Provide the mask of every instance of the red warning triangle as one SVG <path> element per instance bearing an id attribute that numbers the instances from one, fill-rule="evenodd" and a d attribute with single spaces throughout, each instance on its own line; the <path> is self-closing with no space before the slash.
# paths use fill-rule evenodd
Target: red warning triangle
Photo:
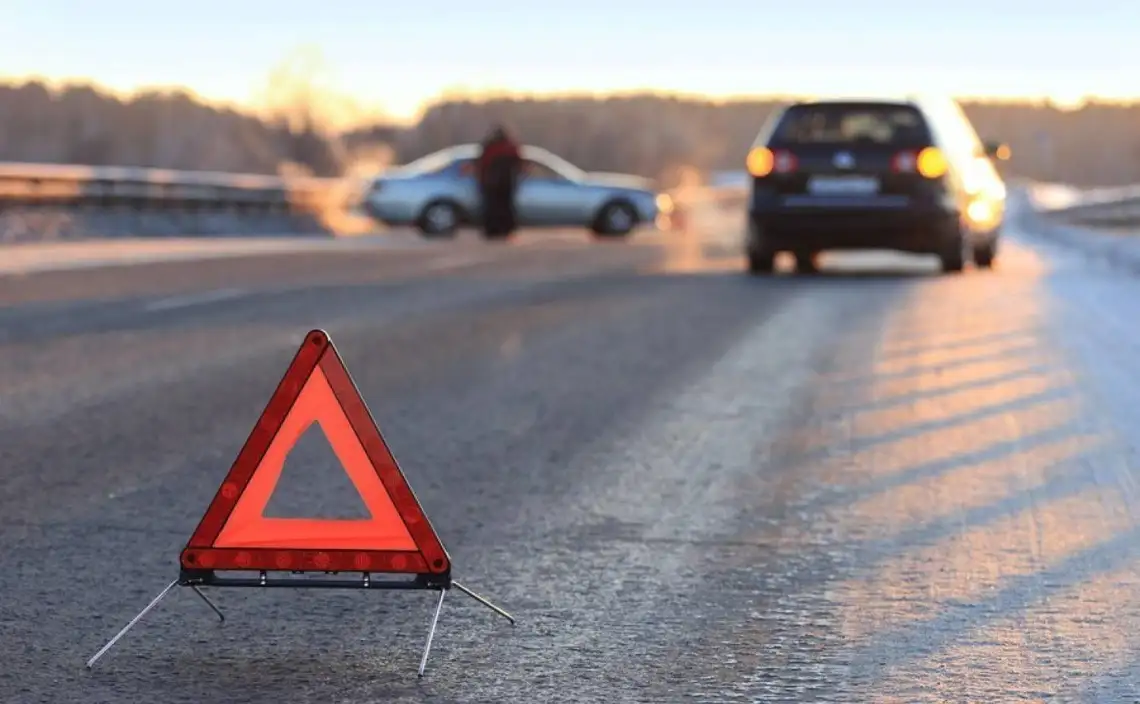
<path id="1" fill-rule="evenodd" d="M 337 351 L 326 333 L 317 329 L 308 334 L 180 557 L 183 570 L 226 570 L 396 573 L 441 576 L 450 574 L 449 557 L 384 440 Z M 366 519 L 315 519 L 267 518 L 263 515 L 291 449 L 312 424 L 318 424 L 372 516 Z"/>

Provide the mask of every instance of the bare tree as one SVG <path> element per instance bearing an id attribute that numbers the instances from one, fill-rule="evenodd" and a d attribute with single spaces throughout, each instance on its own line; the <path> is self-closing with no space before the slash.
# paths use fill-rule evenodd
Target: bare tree
<path id="1" fill-rule="evenodd" d="M 428 106 L 418 124 L 407 127 L 384 121 L 342 132 L 344 123 L 366 112 L 336 89 L 319 53 L 304 48 L 286 57 L 268 76 L 255 109 L 245 112 L 205 104 L 186 93 L 148 91 L 124 100 L 84 84 L 53 90 L 37 82 L 0 86 L 0 160 L 145 166 L 259 173 L 295 172 L 332 175 L 370 171 L 392 160 L 404 162 L 448 145 L 478 140 L 493 121 L 511 122 L 525 142 L 545 147 L 585 169 L 637 173 L 672 182 L 711 170 L 742 169 L 745 154 L 761 125 L 780 103 L 763 99 L 719 103 L 647 94 L 609 97 L 503 98 L 481 100 L 455 92 Z M 1140 164 L 1135 145 L 1140 144 L 1140 103 L 1122 104 L 1090 101 L 1076 109 L 1025 101 L 967 103 L 965 108 L 983 138 L 1007 141 L 1013 152 L 1006 171 L 1035 179 L 1062 179 L 1074 185 L 1095 186 L 1140 182 Z"/>
<path id="2" fill-rule="evenodd" d="M 331 88 L 330 73 L 319 49 L 313 47 L 303 46 L 286 56 L 270 73 L 257 101 L 264 117 L 278 133 L 291 171 L 304 170 L 319 176 L 337 175 L 342 169 L 344 158 L 343 150 L 335 133 L 335 107 L 346 102 Z"/>

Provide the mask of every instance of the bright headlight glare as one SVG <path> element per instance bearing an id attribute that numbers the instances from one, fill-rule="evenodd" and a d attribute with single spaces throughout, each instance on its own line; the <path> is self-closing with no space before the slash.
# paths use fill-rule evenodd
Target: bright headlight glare
<path id="1" fill-rule="evenodd" d="M 992 215 L 992 210 L 987 202 L 979 200 L 975 200 L 967 206 L 967 217 L 972 221 L 978 223 L 983 223 L 988 221 Z"/>

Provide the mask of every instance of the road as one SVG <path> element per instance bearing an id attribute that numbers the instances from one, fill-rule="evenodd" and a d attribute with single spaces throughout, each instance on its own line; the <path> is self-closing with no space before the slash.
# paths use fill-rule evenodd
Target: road
<path id="1" fill-rule="evenodd" d="M 585 238 L 526 236 L 514 246 L 463 242 L 392 250 L 281 254 L 0 277 L 0 702 L 707 702 L 1132 701 L 1140 685 L 1140 533 L 1136 525 L 1140 338 L 1135 309 L 1140 280 L 1013 232 L 997 270 L 943 278 L 932 263 L 880 257 L 836 258 L 819 277 L 746 278 L 737 255 L 707 221 L 699 235 L 647 235 L 625 244 L 590 244 Z M 515 629 L 461 595 L 448 596 L 425 679 L 415 675 L 434 601 L 425 593 L 214 590 L 228 618 L 222 626 L 191 592 L 178 590 L 88 672 L 83 662 L 176 575 L 177 557 L 304 334 L 313 326 L 329 330 L 455 563 L 456 576 L 518 616 Z M 303 467 L 287 464 L 280 489 L 287 502 L 347 511 L 344 482 L 314 449 Z"/>

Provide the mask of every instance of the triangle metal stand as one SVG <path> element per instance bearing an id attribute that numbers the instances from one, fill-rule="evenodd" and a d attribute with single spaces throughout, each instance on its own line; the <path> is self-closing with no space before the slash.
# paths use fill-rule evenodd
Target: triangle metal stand
<path id="1" fill-rule="evenodd" d="M 340 588 L 402 590 L 439 590 L 439 596 L 430 625 L 429 631 L 417 673 L 422 678 L 424 674 L 447 592 L 453 587 L 510 622 L 513 627 L 517 622 L 511 614 L 457 581 L 449 579 L 445 581 L 429 582 L 420 579 L 410 582 L 372 580 L 370 574 L 364 573 L 363 581 L 339 579 L 268 579 L 265 571 L 256 579 L 224 578 L 211 573 L 193 573 L 189 576 L 185 573 L 169 584 L 94 655 L 85 663 L 88 670 L 92 669 L 95 663 L 154 608 L 177 586 L 188 586 L 216 614 L 220 622 L 225 623 L 225 616 L 218 606 L 201 590 L 200 586 L 323 588 Z"/>

